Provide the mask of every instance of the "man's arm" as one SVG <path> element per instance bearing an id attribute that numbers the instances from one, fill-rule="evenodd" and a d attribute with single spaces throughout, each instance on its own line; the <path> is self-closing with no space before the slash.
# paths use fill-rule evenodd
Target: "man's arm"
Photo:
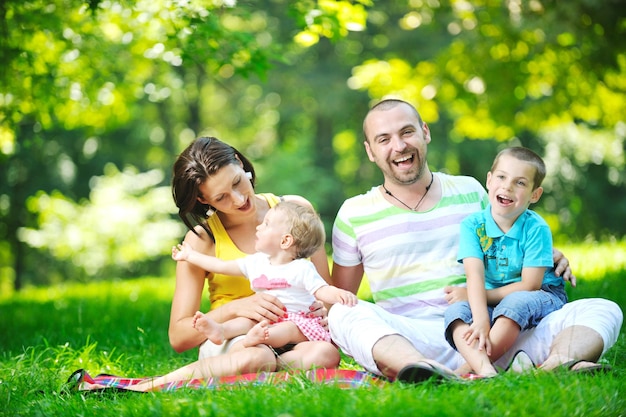
<path id="1" fill-rule="evenodd" d="M 357 294 L 359 288 L 362 280 L 364 271 L 362 264 L 350 267 L 341 266 L 333 262 L 333 266 L 331 276 L 331 284 L 339 288 L 352 292 L 353 294 Z"/>

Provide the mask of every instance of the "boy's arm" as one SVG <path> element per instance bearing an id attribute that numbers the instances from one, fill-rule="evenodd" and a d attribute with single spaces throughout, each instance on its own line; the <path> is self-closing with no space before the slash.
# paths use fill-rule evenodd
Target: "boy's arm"
<path id="1" fill-rule="evenodd" d="M 225 261 L 213 256 L 208 255 L 195 251 L 188 243 L 185 242 L 172 248 L 172 258 L 177 261 L 186 261 L 207 271 L 227 275 L 242 275 L 242 272 L 237 260 L 231 260 Z"/>
<path id="2" fill-rule="evenodd" d="M 356 295 L 349 291 L 344 290 L 330 285 L 326 285 L 321 287 L 315 291 L 314 296 L 319 300 L 325 303 L 329 304 L 333 304 L 338 303 L 350 306 L 356 305 L 358 301 Z"/>
<path id="3" fill-rule="evenodd" d="M 521 275 L 521 281 L 513 283 L 494 289 L 487 291 L 487 296 L 489 304 L 491 305 L 499 303 L 505 296 L 514 292 L 521 291 L 533 291 L 541 289 L 546 268 L 544 267 L 523 267 Z"/>
<path id="4" fill-rule="evenodd" d="M 485 267 L 483 259 L 471 257 L 467 257 L 463 259 L 463 263 L 466 275 L 468 298 L 472 315 L 473 322 L 463 336 L 466 342 L 471 345 L 476 340 L 478 350 L 486 350 L 487 354 L 491 354 L 491 343 L 489 339 L 489 333 L 491 329 L 491 322 L 488 311 L 487 298 L 487 292 L 485 288 Z"/>
<path id="5" fill-rule="evenodd" d="M 485 288 L 485 267 L 482 259 L 468 257 L 463 259 L 463 263 L 466 275 L 468 299 L 471 308 L 473 320 L 475 322 L 489 323 L 487 292 Z"/>

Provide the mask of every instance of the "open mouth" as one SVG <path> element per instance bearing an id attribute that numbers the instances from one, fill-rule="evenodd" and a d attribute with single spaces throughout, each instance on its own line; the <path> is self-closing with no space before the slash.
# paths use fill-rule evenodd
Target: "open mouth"
<path id="1" fill-rule="evenodd" d="M 249 199 L 247 199 L 245 203 L 246 204 L 244 204 L 238 208 L 238 210 L 243 211 L 245 211 L 249 209 L 251 205 L 251 203 Z"/>
<path id="2" fill-rule="evenodd" d="M 399 167 L 412 165 L 414 159 L 414 155 L 407 155 L 400 158 L 393 160 L 392 161 L 393 164 Z"/>
<path id="3" fill-rule="evenodd" d="M 495 197 L 498 199 L 496 200 L 500 203 L 499 204 L 506 206 L 513 204 L 513 200 L 503 195 L 499 195 Z"/>

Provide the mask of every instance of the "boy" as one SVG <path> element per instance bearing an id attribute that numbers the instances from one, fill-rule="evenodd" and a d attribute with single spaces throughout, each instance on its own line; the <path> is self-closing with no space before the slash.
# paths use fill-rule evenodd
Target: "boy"
<path id="1" fill-rule="evenodd" d="M 453 304 L 446 310 L 445 317 L 446 339 L 464 358 L 475 374 L 486 377 L 496 376 L 497 372 L 492 363 L 503 355 L 513 344 L 521 331 L 536 326 L 541 319 L 551 312 L 560 309 L 567 301 L 563 280 L 555 275 L 553 270 L 552 239 L 549 226 L 538 214 L 528 209 L 529 205 L 538 201 L 543 191 L 541 185 L 546 173 L 544 161 L 531 150 L 521 147 L 513 147 L 501 151 L 496 157 L 491 169 L 488 173 L 486 186 L 490 204 L 485 210 L 469 216 L 462 221 L 458 260 L 463 263 L 467 281 L 468 300 Z M 489 297 L 486 290 L 493 290 Z"/>

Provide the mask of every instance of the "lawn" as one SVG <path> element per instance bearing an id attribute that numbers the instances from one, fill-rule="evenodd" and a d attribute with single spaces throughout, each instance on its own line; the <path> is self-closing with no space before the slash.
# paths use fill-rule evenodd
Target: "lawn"
<path id="1" fill-rule="evenodd" d="M 167 339 L 167 325 L 174 278 L 141 278 L 133 280 L 117 280 L 84 284 L 69 284 L 46 288 L 30 288 L 0 300 L 0 415 L 15 416 L 135 415 L 244 416 L 256 415 L 271 416 L 347 415 L 352 416 L 390 415 L 395 416 L 517 416 L 522 415 L 561 416 L 626 416 L 626 337 L 623 331 L 618 342 L 603 358 L 614 368 L 609 374 L 591 376 L 563 372 L 500 376 L 494 380 L 436 385 L 428 383 L 418 386 L 396 384 L 352 389 L 315 385 L 295 381 L 282 386 L 252 386 L 213 390 L 180 390 L 175 392 L 140 394 L 134 393 L 66 394 L 60 389 L 72 371 L 83 367 L 93 374 L 106 373 L 128 376 L 158 375 L 196 359 L 196 352 L 176 353 L 170 348 Z M 564 246 L 579 278 L 577 288 L 568 288 L 570 298 L 603 297 L 616 301 L 623 309 L 626 304 L 626 249 L 623 243 Z M 354 365 L 346 358 L 345 366 Z"/>

